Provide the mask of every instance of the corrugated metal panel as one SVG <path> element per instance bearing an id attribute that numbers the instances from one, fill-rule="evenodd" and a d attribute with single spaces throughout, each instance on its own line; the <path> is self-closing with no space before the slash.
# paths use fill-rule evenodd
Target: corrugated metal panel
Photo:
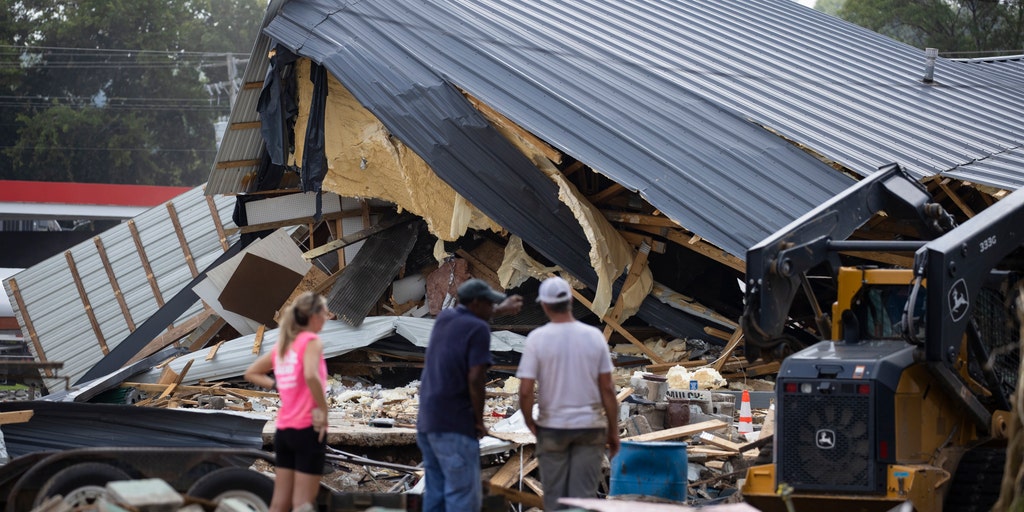
<path id="1" fill-rule="evenodd" d="M 983 68 L 937 59 L 934 85 L 923 84 L 924 52 L 787 0 L 734 0 L 710 3 L 655 0 L 586 1 L 451 0 L 438 2 L 358 2 L 324 16 L 337 8 L 313 1 L 290 1 L 267 30 L 275 37 L 301 46 L 299 53 L 323 57 L 339 51 L 365 52 L 367 63 L 404 68 L 411 61 L 429 69 L 488 104 L 528 130 L 626 186 L 641 190 L 652 204 L 695 232 L 740 257 L 749 243 L 729 243 L 732 230 L 746 231 L 754 241 L 773 231 L 784 214 L 791 219 L 820 201 L 816 190 L 793 200 L 793 190 L 802 192 L 829 178 L 826 171 L 802 168 L 784 151 L 729 128 L 731 112 L 765 126 L 863 175 L 895 160 L 918 177 L 945 172 L 970 181 L 985 182 L 965 164 L 1021 145 L 1024 104 L 1006 100 L 1020 95 L 1024 81 L 988 73 Z M 1013 183 L 1024 183 L 1024 172 Z"/>
<path id="2" fill-rule="evenodd" d="M 255 177 L 260 165 L 242 163 L 262 159 L 264 152 L 264 144 L 259 126 L 238 129 L 242 123 L 250 123 L 260 121 L 257 105 L 262 89 L 262 85 L 269 67 L 268 52 L 271 44 L 269 37 L 259 33 L 242 76 L 243 86 L 238 92 L 229 119 L 229 123 L 221 142 L 207 186 L 206 193 L 210 195 L 249 192 L 255 190 Z M 263 24 L 265 26 L 281 6 L 284 0 L 272 0 L 269 4 Z"/>
<path id="3" fill-rule="evenodd" d="M 406 317 L 383 316 L 366 318 L 360 326 L 353 327 L 339 320 L 328 321 L 319 335 L 324 344 L 324 356 L 328 359 L 366 346 L 397 333 L 419 347 L 426 348 L 434 320 Z M 279 329 L 266 330 L 259 355 L 252 353 L 255 335 L 248 335 L 225 342 L 218 349 L 213 359 L 206 361 L 207 351 L 200 351 L 179 357 L 168 364 L 169 369 L 179 373 L 189 361 L 193 362 L 183 380 L 184 384 L 196 383 L 201 380 L 212 381 L 240 376 L 257 357 L 272 350 L 277 341 Z M 494 351 L 522 351 L 525 336 L 503 331 L 492 333 L 491 345 Z M 154 369 L 132 378 L 134 382 L 158 382 L 162 370 Z"/>
<path id="4" fill-rule="evenodd" d="M 80 295 L 65 255 L 59 254 L 13 276 L 4 283 L 25 337 L 33 354 L 39 359 L 39 347 L 47 360 L 65 363 L 59 375 L 74 382 L 102 358 L 104 354 Z M 108 259 L 117 286 L 136 328 L 159 308 L 128 223 L 123 223 L 69 249 L 86 295 L 108 349 L 113 350 L 131 331 L 101 257 L 96 241 L 100 241 Z M 189 248 L 198 270 L 210 264 L 224 251 L 202 187 L 197 187 L 167 203 L 153 208 L 133 219 L 163 300 L 168 300 L 193 278 L 166 205 L 173 204 Z M 221 196 L 214 199 L 222 227 L 231 228 L 234 198 Z M 30 333 L 11 284 L 15 280 L 34 330 Z M 65 379 L 43 379 L 50 391 L 64 389 Z M 198 302 L 180 318 L 189 318 L 201 312 L 202 305 Z M 226 242 L 233 243 L 237 237 L 232 235 Z"/>
<path id="5" fill-rule="evenodd" d="M 328 295 L 328 305 L 330 310 L 338 315 L 339 319 L 353 326 L 360 325 L 373 306 L 379 301 L 382 294 L 396 277 L 416 242 L 420 228 L 425 225 L 421 220 L 396 226 L 370 236 L 351 263 L 344 268 Z"/>

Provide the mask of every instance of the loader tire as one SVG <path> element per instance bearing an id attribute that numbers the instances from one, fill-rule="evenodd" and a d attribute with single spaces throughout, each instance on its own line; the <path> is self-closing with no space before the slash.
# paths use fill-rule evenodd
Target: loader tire
<path id="1" fill-rule="evenodd" d="M 36 495 L 34 506 L 38 507 L 52 496 L 62 495 L 65 503 L 77 509 L 96 504 L 100 497 L 106 496 L 106 484 L 115 481 L 130 480 L 129 475 L 122 470 L 109 464 L 90 462 L 76 464 L 65 468 L 54 474 L 42 487 Z"/>
<path id="2" fill-rule="evenodd" d="M 187 495 L 217 503 L 224 499 L 233 498 L 240 500 L 252 511 L 267 512 L 273 495 L 274 482 L 266 476 L 248 468 L 236 467 L 228 467 L 215 470 L 198 479 L 187 491 Z"/>

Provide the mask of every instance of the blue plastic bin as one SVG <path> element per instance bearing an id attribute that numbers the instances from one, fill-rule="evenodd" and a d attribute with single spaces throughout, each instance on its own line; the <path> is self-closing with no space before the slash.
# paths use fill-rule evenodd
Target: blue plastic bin
<path id="1" fill-rule="evenodd" d="M 687 442 L 640 442 L 624 441 L 617 456 L 611 462 L 610 495 L 636 495 L 655 496 L 676 501 L 685 501 L 688 471 Z"/>

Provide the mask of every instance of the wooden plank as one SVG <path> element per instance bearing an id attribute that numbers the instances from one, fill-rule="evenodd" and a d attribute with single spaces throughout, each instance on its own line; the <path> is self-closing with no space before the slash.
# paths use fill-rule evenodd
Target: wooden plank
<path id="1" fill-rule="evenodd" d="M 339 271 L 346 267 L 346 259 L 345 248 L 343 246 L 337 250 L 337 258 L 338 262 L 335 270 Z M 335 223 L 335 233 L 334 235 L 337 240 L 344 236 L 344 227 L 341 219 L 338 219 L 334 221 Z"/>
<path id="2" fill-rule="evenodd" d="M 196 327 L 196 331 L 191 334 L 185 341 L 189 342 L 188 351 L 193 352 L 202 348 L 227 325 L 226 320 L 218 316 L 211 324 L 207 326 L 207 321 L 211 316 L 204 320 L 202 324 Z M 201 332 L 198 331 L 206 326 L 206 329 Z"/>
<path id="3" fill-rule="evenodd" d="M 725 379 L 729 380 L 747 377 L 753 377 L 778 373 L 780 366 L 780 362 L 776 361 L 748 367 L 744 371 L 722 375 Z"/>
<path id="4" fill-rule="evenodd" d="M 741 272 L 745 272 L 745 261 L 709 243 L 703 241 L 694 235 L 681 229 L 671 229 L 666 227 L 642 224 L 631 225 L 632 228 L 665 238 L 681 246 Z"/>
<path id="5" fill-rule="evenodd" d="M 35 411 L 31 410 L 21 410 L 19 411 L 4 412 L 0 413 L 0 425 L 23 423 L 28 422 L 32 417 Z"/>
<path id="6" fill-rule="evenodd" d="M 504 487 L 492 485 L 485 481 L 485 487 L 489 493 L 505 496 L 511 502 L 516 503 L 520 503 L 528 507 L 532 507 L 543 508 L 543 502 L 542 498 L 533 494 Z"/>
<path id="7" fill-rule="evenodd" d="M 211 309 L 207 308 L 195 316 L 183 322 L 171 330 L 165 332 L 158 337 L 152 340 L 129 360 L 128 364 L 136 362 L 157 352 L 161 349 L 184 336 L 201 325 L 204 320 L 215 313 Z"/>
<path id="8" fill-rule="evenodd" d="M 584 168 L 584 164 L 580 161 L 575 161 L 562 170 L 562 173 L 566 176 L 570 176 L 576 172 Z"/>
<path id="9" fill-rule="evenodd" d="M 688 446 L 687 449 L 688 454 L 695 455 L 704 455 L 710 457 L 730 457 L 735 456 L 737 452 L 730 450 L 725 450 L 713 448 L 705 446 Z"/>
<path id="10" fill-rule="evenodd" d="M 185 365 L 182 369 L 181 373 L 177 375 L 175 379 L 164 391 L 158 398 L 162 399 L 167 397 L 173 393 L 181 382 L 187 373 L 195 359 L 190 359 Z"/>
<path id="11" fill-rule="evenodd" d="M 714 435 L 708 432 L 702 432 L 697 436 L 702 442 L 729 451 L 740 453 L 742 450 L 743 445 Z"/>
<path id="12" fill-rule="evenodd" d="M 20 315 L 35 349 L 37 358 L 44 363 L 48 362 L 30 315 L 25 305 L 22 295 L 15 278 L 10 278 L 8 281 L 11 292 L 19 309 Z M 54 377 L 53 369 L 47 368 L 43 371 L 46 377 Z"/>
<path id="13" fill-rule="evenodd" d="M 720 430 L 728 426 L 725 422 L 718 420 L 710 420 L 704 422 L 666 429 L 636 436 L 627 437 L 622 439 L 624 441 L 635 441 L 639 442 L 652 441 L 660 441 L 674 439 L 691 436 L 706 431 L 711 431 Z"/>
<path id="14" fill-rule="evenodd" d="M 628 397 L 633 394 L 634 390 L 632 387 L 624 387 L 616 396 L 616 401 L 621 404 Z"/>
<path id="15" fill-rule="evenodd" d="M 265 331 L 265 325 L 260 325 L 257 329 L 255 334 L 254 341 L 252 349 L 252 354 L 259 354 L 260 352 L 263 339 Z"/>
<path id="16" fill-rule="evenodd" d="M 130 332 L 134 332 L 136 327 L 126 301 L 120 289 L 117 279 L 110 262 L 101 238 L 96 235 L 93 239 L 115 297 L 119 305 L 128 328 Z"/>
<path id="17" fill-rule="evenodd" d="M 145 383 L 133 382 L 123 382 L 118 386 L 122 388 L 135 388 L 148 393 L 163 393 L 170 384 Z M 279 396 L 276 392 L 271 392 L 252 390 L 241 388 L 232 388 L 231 393 L 250 398 L 266 397 L 270 398 Z M 200 393 L 215 392 L 216 386 L 200 386 L 178 385 L 177 390 L 183 393 Z"/>
<path id="18" fill-rule="evenodd" d="M 959 195 L 954 192 L 948 184 L 950 180 L 946 179 L 942 179 L 938 181 L 938 185 L 962 212 L 969 218 L 975 216 L 976 214 L 962 199 Z"/>
<path id="19" fill-rule="evenodd" d="M 461 91 L 464 95 L 474 107 L 487 119 L 498 128 L 508 130 L 511 134 L 542 154 L 548 159 L 556 164 L 562 163 L 562 153 L 520 126 L 516 123 L 465 91 Z"/>
<path id="20" fill-rule="evenodd" d="M 268 230 L 273 230 L 284 227 L 300 226 L 301 225 L 308 226 L 313 220 L 312 216 L 282 220 L 233 228 L 225 229 L 226 235 L 232 235 L 236 233 L 250 233 Z M 359 212 L 353 211 L 344 211 L 340 212 L 332 212 L 324 214 L 321 220 L 334 220 L 359 216 Z"/>
<path id="21" fill-rule="evenodd" d="M 716 337 L 725 341 L 731 340 L 732 334 L 725 331 L 708 326 L 705 326 L 703 330 L 708 335 Z"/>
<path id="22" fill-rule="evenodd" d="M 507 487 L 519 481 L 521 477 L 527 475 L 537 467 L 538 461 L 534 454 L 535 447 L 532 445 L 525 445 L 520 448 L 520 453 L 512 455 L 509 459 L 489 480 L 492 485 L 496 485 L 502 487 Z M 522 464 L 522 473 L 520 473 L 520 464 Z"/>
<path id="23" fill-rule="evenodd" d="M 224 251 L 228 251 L 229 247 L 227 240 L 227 235 L 220 217 L 220 215 L 214 200 L 211 196 L 206 196 L 206 201 L 210 210 L 212 219 L 219 237 L 219 241 Z"/>
<path id="24" fill-rule="evenodd" d="M 220 346 L 225 342 L 221 341 L 212 346 L 205 358 L 206 362 L 212 360 L 215 356 Z"/>
<path id="25" fill-rule="evenodd" d="M 720 355 L 711 365 L 717 373 L 722 371 L 722 367 L 742 340 L 743 338 L 743 333 L 741 328 L 736 328 Z"/>
<path id="26" fill-rule="evenodd" d="M 586 197 L 591 203 L 596 205 L 602 203 L 607 199 L 616 195 L 626 190 L 624 186 L 618 183 L 613 183 L 612 185 L 597 193 Z"/>
<path id="27" fill-rule="evenodd" d="M 543 488 L 541 482 L 535 478 L 530 476 L 526 476 L 523 480 L 524 484 L 540 497 L 543 498 Z"/>
<path id="28" fill-rule="evenodd" d="M 500 279 L 496 272 L 482 262 L 482 261 L 466 251 L 462 249 L 457 249 L 456 254 L 465 259 L 477 270 L 484 275 L 477 276 L 493 283 L 500 283 Z"/>
<path id="29" fill-rule="evenodd" d="M 638 249 L 623 285 L 611 311 L 605 314 L 605 316 L 602 320 L 606 323 L 603 333 L 605 340 L 609 340 L 613 329 L 608 323 L 609 319 L 616 322 L 620 320 L 622 312 L 624 308 L 623 299 L 623 292 L 631 287 L 636 283 L 646 266 L 648 257 L 650 250 L 650 244 L 645 241 Z"/>
<path id="30" fill-rule="evenodd" d="M 226 161 L 219 162 L 215 165 L 217 169 L 228 169 L 244 167 L 251 167 L 257 166 L 261 164 L 261 160 L 257 159 L 252 159 L 248 160 Z"/>
<path id="31" fill-rule="evenodd" d="M 126 222 L 128 226 L 131 236 L 136 247 L 137 254 L 139 255 L 142 266 L 146 274 L 147 280 L 153 292 L 154 297 L 159 307 L 163 307 L 164 301 L 161 290 L 160 290 L 140 236 L 137 225 L 132 218 Z"/>
<path id="32" fill-rule="evenodd" d="M 193 278 L 198 276 L 199 273 L 195 263 L 190 249 L 175 208 L 173 202 L 168 202 L 166 206 L 181 248 Z"/>
<path id="33" fill-rule="evenodd" d="M 604 321 L 611 326 L 631 343 L 637 346 L 653 363 L 664 363 L 664 360 L 630 333 L 617 322 L 609 319 Z M 585 297 L 576 290 L 572 289 L 573 296 L 589 309 L 593 309 L 592 303 Z"/>
<path id="34" fill-rule="evenodd" d="M 638 248 L 643 242 L 647 241 L 650 245 L 650 251 L 659 254 L 663 254 L 666 252 L 667 246 L 664 242 L 652 239 L 646 235 L 629 231 L 620 230 L 619 233 L 631 246 Z"/>
<path id="35" fill-rule="evenodd" d="M 647 372 L 657 374 L 665 373 L 674 366 L 681 366 L 685 368 L 697 368 L 706 366 L 711 362 L 704 360 L 693 360 L 689 361 L 681 361 L 647 365 L 645 368 Z"/>
<path id="36" fill-rule="evenodd" d="M 104 355 L 109 354 L 109 349 L 106 343 L 100 326 L 86 291 L 73 256 L 72 251 L 65 251 L 64 255 L 74 282 L 86 313 L 99 346 Z"/>
<path id="37" fill-rule="evenodd" d="M 392 219 L 380 222 L 376 225 L 327 243 L 316 249 L 305 252 L 303 256 L 306 260 L 311 260 L 318 257 L 361 240 L 395 226 L 416 220 L 415 216 L 408 214 L 402 214 Z"/>
<path id="38" fill-rule="evenodd" d="M 248 122 L 239 122 L 231 123 L 229 129 L 234 130 L 242 130 L 261 129 L 262 125 L 261 121 L 250 121 Z"/>
<path id="39" fill-rule="evenodd" d="M 657 227 L 680 228 L 679 224 L 667 217 L 659 215 L 651 215 L 611 210 L 600 210 L 606 219 L 612 222 L 634 225 Z"/>

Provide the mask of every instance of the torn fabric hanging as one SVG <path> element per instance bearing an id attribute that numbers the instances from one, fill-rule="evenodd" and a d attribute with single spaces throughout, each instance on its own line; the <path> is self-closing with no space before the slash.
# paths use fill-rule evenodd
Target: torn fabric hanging
<path id="1" fill-rule="evenodd" d="M 322 205 L 321 188 L 323 180 L 327 172 L 325 149 L 324 119 L 328 89 L 328 76 L 326 70 L 323 66 L 310 62 L 310 80 L 313 84 L 312 96 L 309 113 L 309 120 L 305 136 L 301 170 L 301 188 L 303 192 L 316 192 L 317 196 L 315 206 L 314 221 L 319 221 L 322 214 Z"/>

